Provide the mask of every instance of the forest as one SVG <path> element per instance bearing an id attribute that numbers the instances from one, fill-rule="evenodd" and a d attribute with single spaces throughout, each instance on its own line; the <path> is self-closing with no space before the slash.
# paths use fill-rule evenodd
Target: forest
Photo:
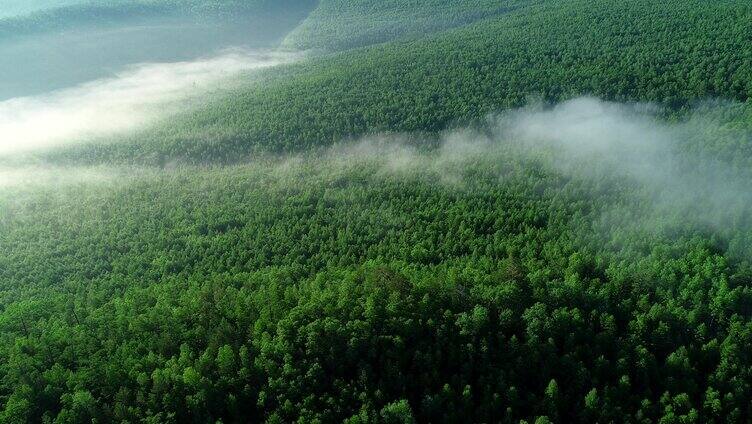
<path id="1" fill-rule="evenodd" d="M 0 423 L 454 423 L 738 423 L 752 420 L 752 154 L 752 5 L 737 1 L 436 0 L 243 2 L 212 0 L 70 2 L 62 0 L 0 20 L 0 43 L 6 22 L 22 22 L 36 33 L 53 33 L 68 25 L 114 26 L 112 18 L 141 7 L 222 21 L 224 13 L 258 16 L 277 32 L 258 42 L 262 53 L 226 53 L 171 65 L 143 64 L 99 82 L 40 96 L 0 100 L 0 419 Z"/>

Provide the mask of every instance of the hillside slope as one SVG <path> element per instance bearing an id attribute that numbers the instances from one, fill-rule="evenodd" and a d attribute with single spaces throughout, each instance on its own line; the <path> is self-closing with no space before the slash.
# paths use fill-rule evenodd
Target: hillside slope
<path id="1" fill-rule="evenodd" d="M 98 163 L 103 161 L 132 162 L 179 159 L 194 162 L 241 160 L 257 149 L 288 151 L 329 144 L 346 138 L 383 131 L 434 131 L 484 118 L 489 113 L 520 106 L 535 98 L 550 102 L 591 94 L 609 100 L 654 102 L 676 112 L 703 101 L 716 98 L 746 103 L 752 93 L 752 6 L 730 0 L 710 3 L 698 0 L 655 3 L 648 1 L 623 2 L 602 0 L 602 7 L 594 8 L 588 0 L 553 2 L 518 10 L 470 26 L 418 40 L 392 43 L 308 60 L 303 63 L 277 69 L 223 99 L 208 102 L 208 106 L 172 122 L 167 126 L 118 143 L 107 142 L 93 147 L 78 147 L 46 159 Z M 207 130 L 219 136 L 205 138 Z"/>

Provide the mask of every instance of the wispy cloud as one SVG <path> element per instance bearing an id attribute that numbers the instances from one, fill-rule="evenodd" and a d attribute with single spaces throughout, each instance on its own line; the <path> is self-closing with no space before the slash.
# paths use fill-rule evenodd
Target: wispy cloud
<path id="1" fill-rule="evenodd" d="M 714 155 L 714 146 L 739 143 L 736 138 L 751 139 L 745 128 L 731 131 L 718 118 L 731 110 L 733 105 L 718 103 L 708 109 L 703 108 L 679 121 L 668 122 L 660 117 L 661 109 L 651 104 L 620 104 L 584 97 L 551 106 L 535 105 L 490 116 L 485 127 L 450 131 L 441 135 L 432 148 L 416 148 L 415 138 L 408 134 L 370 136 L 353 143 L 335 146 L 316 158 L 297 159 L 284 163 L 283 170 L 319 168 L 323 172 L 362 169 L 365 163 L 375 171 L 372 175 L 397 177 L 428 175 L 432 181 L 460 188 L 471 181 L 474 169 L 518 170 L 533 167 L 541 171 L 541 177 L 559 175 L 575 180 L 581 189 L 589 187 L 594 190 L 592 195 L 608 195 L 599 205 L 606 207 L 601 225 L 636 228 L 654 232 L 659 226 L 692 225 L 727 230 L 733 221 L 736 228 L 752 214 L 752 191 L 749 187 L 752 171 L 733 165 Z M 621 199 L 610 210 L 605 203 Z M 504 177 L 499 175 L 499 184 L 504 184 Z"/>
<path id="2" fill-rule="evenodd" d="M 205 94 L 207 90 L 240 73 L 274 66 L 296 59 L 294 55 L 265 52 L 229 51 L 215 57 L 187 62 L 143 64 L 134 66 L 112 78 L 95 81 L 76 87 L 38 96 L 11 99 L 0 103 L 0 154 L 7 154 L 84 141 L 88 139 L 134 130 L 185 108 L 185 104 L 193 97 Z"/>
<path id="3" fill-rule="evenodd" d="M 590 217 L 592 226 L 638 230 L 648 234 L 673 226 L 747 230 L 752 228 L 752 192 L 747 185 L 752 172 L 738 166 L 732 166 L 710 153 L 718 137 L 724 137 L 724 144 L 730 144 L 736 136 L 749 136 L 746 129 L 731 133 L 715 114 L 702 111 L 689 119 L 671 123 L 660 118 L 658 109 L 651 105 L 611 103 L 591 98 L 581 98 L 553 106 L 533 106 L 492 116 L 484 127 L 453 130 L 434 138 L 416 134 L 380 134 L 326 148 L 290 155 L 259 154 L 244 165 L 269 176 L 276 185 L 297 184 L 302 180 L 325 183 L 357 177 L 420 179 L 459 189 L 472 186 L 475 178 L 498 177 L 498 184 L 505 184 L 505 178 L 556 178 L 566 176 L 560 181 L 573 181 L 579 195 L 605 196 L 595 203 L 601 212 Z M 131 105 L 159 105 L 167 99 L 183 96 L 165 88 L 157 90 L 151 103 L 132 98 L 138 90 L 124 89 L 126 99 L 121 103 L 114 100 L 117 86 L 107 84 L 107 104 L 115 105 L 112 120 L 122 123 L 127 118 L 135 121 L 132 125 L 141 125 L 147 118 L 126 108 Z M 18 184 L 37 185 L 66 174 L 70 170 L 62 168 L 9 170 L 0 174 L 0 186 Z M 67 181 L 107 181 L 107 167 L 95 169 L 70 169 L 71 177 Z M 103 130 L 96 120 L 83 120 L 70 134 L 81 135 L 84 130 L 113 131 L 119 128 L 108 122 Z M 159 86 L 165 72 L 150 78 L 147 68 L 136 70 L 139 81 L 154 81 Z M 191 166 L 178 163 L 176 172 L 191 172 Z M 159 175 L 173 170 L 153 168 L 146 174 Z M 195 75 L 203 72 L 169 72 L 173 75 Z M 190 64 L 202 70 L 208 65 Z M 557 198 L 555 188 L 547 194 Z M 183 82 L 176 85 L 184 86 L 193 82 Z M 246 69 L 242 64 L 234 69 Z"/>

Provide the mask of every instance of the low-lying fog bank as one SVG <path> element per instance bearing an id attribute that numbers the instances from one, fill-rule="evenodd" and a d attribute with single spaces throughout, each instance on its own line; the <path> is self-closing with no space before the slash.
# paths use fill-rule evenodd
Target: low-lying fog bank
<path id="1" fill-rule="evenodd" d="M 294 60 L 300 56 L 275 52 L 234 49 L 213 57 L 191 61 L 168 63 L 153 63 L 133 66 L 111 78 L 94 81 L 72 88 L 37 96 L 16 98 L 0 102 L 0 155 L 15 153 L 58 146 L 62 144 L 81 143 L 96 137 L 108 136 L 139 129 L 170 114 L 185 111 L 190 105 L 189 100 L 206 94 L 212 87 L 226 83 L 234 76 L 240 73 L 271 67 Z"/>

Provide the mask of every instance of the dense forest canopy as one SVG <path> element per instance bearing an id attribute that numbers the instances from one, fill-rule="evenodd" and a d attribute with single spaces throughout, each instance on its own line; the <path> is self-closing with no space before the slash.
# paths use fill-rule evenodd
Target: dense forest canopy
<path id="1" fill-rule="evenodd" d="M 0 15 L 0 30 L 25 27 L 29 31 L 0 37 L 0 50 L 31 53 L 34 39 L 44 66 L 55 63 L 51 51 L 63 46 L 86 53 L 81 40 L 94 36 L 93 50 L 111 46 L 85 84 L 59 78 L 55 89 L 12 80 L 0 105 L 0 423 L 117 423 L 250 422 L 288 423 L 536 422 L 732 423 L 752 421 L 752 191 L 748 189 L 752 159 L 752 5 L 737 1 L 437 1 L 145 1 L 10 2 Z M 169 16 L 176 25 L 141 37 L 122 29 L 136 20 L 152 29 Z M 130 56 L 124 45 L 98 39 L 109 32 L 151 53 Z M 36 82 L 42 73 L 30 63 L 12 69 Z M 63 57 L 75 69 L 94 69 L 96 64 Z M 210 43 L 204 26 L 208 21 L 223 34 Z M 158 42 L 175 30 L 185 38 Z"/>

